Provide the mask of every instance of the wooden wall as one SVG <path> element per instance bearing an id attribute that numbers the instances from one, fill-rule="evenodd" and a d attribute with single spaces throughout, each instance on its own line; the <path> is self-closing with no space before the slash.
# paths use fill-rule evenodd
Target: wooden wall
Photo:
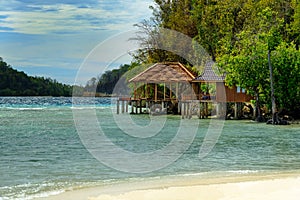
<path id="1" fill-rule="evenodd" d="M 216 100 L 219 102 L 248 102 L 253 99 L 253 97 L 249 95 L 247 95 L 245 90 L 241 88 L 235 86 L 231 88 L 227 87 L 229 86 L 224 86 L 224 83 L 220 82 L 217 82 L 216 85 Z"/>

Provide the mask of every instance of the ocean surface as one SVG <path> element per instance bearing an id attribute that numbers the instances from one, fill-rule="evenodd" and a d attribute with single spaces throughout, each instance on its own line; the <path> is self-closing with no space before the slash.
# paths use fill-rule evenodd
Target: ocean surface
<path id="1" fill-rule="evenodd" d="M 32 97 L 0 97 L 0 200 L 13 199 L 32 199 L 57 194 L 69 190 L 74 190 L 85 187 L 96 186 L 136 180 L 143 180 L 175 176 L 187 176 L 196 174 L 204 177 L 227 176 L 238 174 L 244 174 L 274 172 L 274 173 L 300 171 L 300 125 L 276 126 L 256 123 L 249 121 L 227 121 L 222 124 L 221 135 L 215 138 L 215 144 L 210 152 L 204 157 L 199 158 L 199 151 L 209 128 L 217 128 L 209 125 L 215 122 L 208 119 L 200 120 L 195 117 L 189 120 L 185 119 L 185 124 L 181 125 L 182 119 L 178 116 L 157 116 L 153 118 L 147 115 L 130 115 L 131 120 L 126 127 L 120 127 L 113 115 L 115 106 L 113 101 L 109 98 L 78 98 L 73 102 L 72 98 Z M 104 162 L 100 161 L 93 149 L 84 146 L 88 133 L 84 136 L 78 133 L 78 126 L 85 126 L 74 119 L 74 110 L 84 111 L 89 110 L 95 114 L 99 126 L 106 136 L 114 145 L 134 154 L 148 156 L 147 152 L 155 152 L 171 144 L 179 130 L 187 134 L 195 131 L 195 135 L 191 141 L 182 138 L 174 149 L 179 149 L 183 146 L 187 146 L 181 155 L 172 162 L 170 161 L 163 167 L 157 167 L 157 161 L 149 159 L 147 163 L 148 167 L 153 162 L 153 169 L 143 173 L 127 172 L 121 171 L 125 154 L 110 151 L 103 141 L 94 141 L 101 147 L 106 148 L 107 152 L 104 157 L 110 161 Z M 130 129 L 133 123 L 143 128 L 142 135 L 130 135 Z M 162 122 L 163 128 L 158 129 L 157 134 L 148 134 L 160 124 L 151 125 L 151 120 Z M 163 162 L 174 155 L 170 151 L 157 157 Z M 143 166 L 143 158 L 135 167 Z M 137 161 L 129 156 L 128 161 L 133 163 Z"/>

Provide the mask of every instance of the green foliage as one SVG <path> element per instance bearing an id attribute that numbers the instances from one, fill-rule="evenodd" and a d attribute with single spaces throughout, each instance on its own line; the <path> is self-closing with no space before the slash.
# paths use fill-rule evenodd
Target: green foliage
<path id="1" fill-rule="evenodd" d="M 32 77 L 27 75 L 23 72 L 20 72 L 14 69 L 1 59 L 0 60 L 0 96 L 72 96 L 72 88 L 71 86 L 59 83 L 55 80 L 49 78 L 39 77 Z"/>
<path id="2" fill-rule="evenodd" d="M 185 44 L 183 40 L 179 40 L 175 41 L 169 40 L 171 32 L 164 34 L 164 30 L 163 32 L 162 29 L 170 29 L 183 34 L 190 37 L 190 38 L 194 38 L 197 34 L 196 21 L 192 16 L 192 9 L 193 0 L 187 0 L 176 1 L 168 0 L 164 1 L 162 0 L 154 0 L 156 5 L 150 8 L 153 10 L 153 16 L 150 20 L 146 20 L 136 25 L 140 29 L 140 33 L 138 37 L 133 39 L 138 39 L 141 45 L 141 49 L 136 52 L 134 56 L 135 57 L 135 61 L 143 63 L 153 63 L 169 61 L 172 62 L 180 62 L 184 64 L 189 63 L 185 59 L 173 52 L 163 50 L 162 46 L 167 45 L 170 49 L 183 51 L 187 48 L 192 49 L 192 44 Z"/>
<path id="3" fill-rule="evenodd" d="M 95 92 L 109 94 L 113 94 L 114 90 L 116 85 L 120 79 L 124 79 L 126 77 L 122 76 L 131 68 L 136 64 L 134 64 L 128 65 L 126 64 L 121 66 L 117 69 L 109 70 L 103 73 L 98 79 L 96 78 L 91 78 L 87 83 L 84 89 L 85 91 L 90 92 Z"/>
<path id="4" fill-rule="evenodd" d="M 255 95 L 262 100 L 270 108 L 271 100 L 270 77 L 268 58 L 268 52 L 271 52 L 271 64 L 273 68 L 274 85 L 276 101 L 279 110 L 282 109 L 292 110 L 299 105 L 299 96 L 297 92 L 300 89 L 299 84 L 299 70 L 298 72 L 299 64 L 297 60 L 297 54 L 299 57 L 299 51 L 294 43 L 289 40 L 287 26 L 286 18 L 291 19 L 283 15 L 278 12 L 276 6 L 273 6 L 274 1 L 260 1 L 259 6 L 253 9 L 257 18 L 252 19 L 253 25 L 248 24 L 240 33 L 235 35 L 238 39 L 235 43 L 232 49 L 218 58 L 218 64 L 227 74 L 226 81 L 228 85 L 239 85 L 247 89 L 250 93 Z"/>
<path id="5" fill-rule="evenodd" d="M 300 66 L 300 51 L 296 49 L 296 45 L 292 43 L 293 44 L 288 44 L 284 42 L 277 46 L 276 49 L 272 53 L 272 57 L 274 70 L 275 90 L 275 94 L 279 108 L 286 109 L 290 110 L 296 107 L 300 107 Z"/>

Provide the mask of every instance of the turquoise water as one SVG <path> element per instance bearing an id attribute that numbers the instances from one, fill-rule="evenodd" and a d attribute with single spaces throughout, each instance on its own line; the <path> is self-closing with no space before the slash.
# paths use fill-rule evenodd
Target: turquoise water
<path id="1" fill-rule="evenodd" d="M 211 120 L 200 120 L 196 135 L 193 142 L 180 158 L 166 167 L 152 172 L 138 174 L 121 172 L 104 165 L 92 156 L 81 142 L 74 121 L 72 110 L 77 109 L 72 106 L 72 98 L 29 97 L 25 98 L 9 97 L 0 97 L 0 199 L 28 199 L 55 194 L 68 190 L 91 186 L 108 184 L 123 181 L 180 175 L 203 174 L 203 177 L 208 176 L 247 173 L 276 172 L 300 170 L 300 125 L 282 126 L 272 126 L 245 121 L 226 121 L 220 137 L 211 152 L 204 159 L 199 159 L 199 150 Z M 170 142 L 177 132 L 181 120 L 179 116 L 168 116 L 164 127 L 159 134 L 148 138 L 138 138 L 127 135 L 117 126 L 111 114 L 111 100 L 107 98 L 98 98 L 94 99 L 82 98 L 76 101 L 81 105 L 80 109 L 95 109 L 99 122 L 107 136 L 115 144 L 126 150 L 138 153 L 148 152 L 163 148 Z M 133 115 L 132 118 L 135 123 L 145 127 L 151 121 L 148 115 Z M 111 154 L 112 158 L 116 160 L 121 159 L 122 155 Z M 187 123 L 192 123 L 199 119 L 193 118 Z"/>

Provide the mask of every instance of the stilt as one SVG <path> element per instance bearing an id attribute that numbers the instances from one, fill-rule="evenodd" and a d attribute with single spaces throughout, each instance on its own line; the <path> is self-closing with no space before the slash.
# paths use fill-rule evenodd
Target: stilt
<path id="1" fill-rule="evenodd" d="M 186 111 L 186 117 L 189 118 L 190 118 L 190 103 L 188 101 Z"/>
<path id="2" fill-rule="evenodd" d="M 256 115 L 257 111 L 256 113 L 257 109 L 255 104 L 251 104 L 253 109 L 253 114 L 252 119 L 255 120 L 256 119 Z"/>
<path id="3" fill-rule="evenodd" d="M 119 114 L 119 100 L 117 100 L 117 114 Z"/>
<path id="4" fill-rule="evenodd" d="M 135 114 L 138 114 L 138 101 L 136 99 L 135 104 Z"/>
<path id="5" fill-rule="evenodd" d="M 125 103 L 123 99 L 122 101 L 121 108 L 123 114 L 125 111 Z"/>
<path id="6" fill-rule="evenodd" d="M 199 105 L 198 112 L 198 118 L 201 119 L 201 102 L 199 102 L 198 107 Z"/>
<path id="7" fill-rule="evenodd" d="M 234 119 L 238 119 L 238 105 L 236 101 L 234 104 Z"/>
<path id="8" fill-rule="evenodd" d="M 156 103 L 157 101 L 157 84 L 155 84 L 155 98 L 154 99 Z"/>
<path id="9" fill-rule="evenodd" d="M 208 102 L 205 102 L 205 118 L 208 118 Z"/>
<path id="10" fill-rule="evenodd" d="M 126 103 L 125 112 L 128 113 L 129 101 L 126 100 Z"/>
<path id="11" fill-rule="evenodd" d="M 134 102 L 135 101 L 131 101 L 131 114 L 134 114 L 134 104 L 133 106 Z"/>
<path id="12" fill-rule="evenodd" d="M 142 114 L 142 100 L 139 100 L 139 114 Z"/>
<path id="13" fill-rule="evenodd" d="M 147 114 L 149 111 L 149 102 L 146 100 L 145 105 Z"/>
<path id="14" fill-rule="evenodd" d="M 180 106 L 182 119 L 184 119 L 185 111 L 184 106 L 185 108 L 185 103 L 184 102 L 180 102 Z"/>

